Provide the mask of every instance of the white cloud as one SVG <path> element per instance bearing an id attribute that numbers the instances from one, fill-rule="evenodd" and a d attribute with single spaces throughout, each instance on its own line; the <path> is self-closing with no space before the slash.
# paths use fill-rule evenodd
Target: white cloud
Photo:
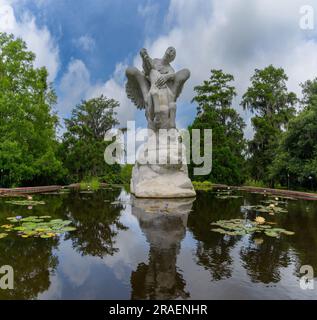
<path id="1" fill-rule="evenodd" d="M 100 96 L 102 94 L 108 98 L 112 98 L 116 100 L 120 103 L 120 107 L 117 109 L 118 119 L 123 126 L 126 125 L 126 121 L 134 119 L 135 108 L 132 107 L 130 102 L 126 96 L 123 83 L 125 66 L 124 64 L 120 63 L 116 66 L 115 70 L 110 79 L 104 82 L 99 81 L 95 83 L 91 80 L 90 73 L 83 61 L 76 59 L 70 62 L 66 71 L 61 80 L 59 87 L 61 94 L 57 109 L 62 117 L 67 117 L 74 106 L 84 100 Z"/>
<path id="2" fill-rule="evenodd" d="M 250 125 L 250 114 L 242 110 L 239 104 L 241 96 L 249 85 L 249 80 L 253 73 L 255 68 L 262 68 L 270 64 L 284 68 L 289 77 L 288 85 L 290 90 L 300 94 L 299 83 L 317 76 L 317 38 L 316 25 L 313 31 L 302 30 L 299 26 L 300 18 L 300 8 L 304 5 L 312 5 L 317 10 L 313 0 L 187 0 L 171 0 L 169 8 L 165 18 L 165 26 L 161 34 L 154 39 L 146 39 L 144 47 L 148 48 L 150 55 L 154 57 L 162 56 L 167 47 L 173 45 L 177 50 L 177 56 L 174 66 L 176 70 L 188 67 L 191 71 L 191 77 L 186 85 L 178 103 L 178 120 L 180 124 L 187 124 L 192 121 L 195 106 L 189 104 L 194 94 L 193 87 L 209 77 L 211 68 L 222 68 L 225 72 L 232 73 L 235 77 L 235 83 L 239 95 L 235 100 L 234 105 L 244 118 L 248 125 L 246 132 L 247 138 L 253 134 Z M 85 98 L 103 93 L 120 101 L 121 105 L 119 113 L 120 120 L 123 124 L 125 120 L 134 118 L 136 108 L 126 97 L 123 83 L 124 79 L 124 72 L 127 62 L 117 63 L 116 70 L 109 80 L 105 82 L 91 83 L 88 70 L 83 64 L 77 63 L 73 65 L 79 73 L 69 70 L 65 76 L 64 85 L 68 89 L 69 95 L 76 95 L 77 103 L 81 92 Z M 144 17 L 152 17 L 156 9 L 149 1 L 147 5 L 138 9 L 140 15 Z M 137 55 L 132 64 L 140 68 L 142 63 Z"/>
<path id="3" fill-rule="evenodd" d="M 45 66 L 49 73 L 49 81 L 54 81 L 58 71 L 59 65 L 59 52 L 58 47 L 55 43 L 49 31 L 46 27 L 38 27 L 35 21 L 35 17 L 28 12 L 25 13 L 19 20 L 16 18 L 12 4 L 15 1 L 4 0 L 0 0 L 0 32 L 5 32 L 14 34 L 16 37 L 20 37 L 26 42 L 28 49 L 36 54 L 35 65 L 37 67 Z"/>
<path id="4" fill-rule="evenodd" d="M 90 51 L 90 52 L 94 49 L 96 44 L 94 39 L 88 35 L 85 35 L 75 40 L 73 40 L 73 43 L 79 48 L 80 48 L 85 51 Z"/>
<path id="5" fill-rule="evenodd" d="M 61 116 L 64 117 L 68 116 L 73 107 L 77 104 L 80 103 L 81 99 L 86 98 L 86 94 L 90 91 L 91 86 L 90 81 L 90 74 L 84 63 L 80 60 L 72 60 L 69 64 L 65 73 L 62 78 L 59 86 L 60 92 L 58 104 L 57 108 Z"/>
<path id="6" fill-rule="evenodd" d="M 145 33 L 150 34 L 155 31 L 155 25 L 156 19 L 155 19 L 158 14 L 159 10 L 159 3 L 152 1 L 154 0 L 149 0 L 144 4 L 139 4 L 137 8 L 137 11 L 141 18 L 143 19 L 144 23 L 144 29 Z"/>
<path id="7" fill-rule="evenodd" d="M 181 97 L 179 103 L 188 102 L 193 98 L 193 87 L 209 77 L 211 68 L 221 68 L 235 76 L 235 82 L 239 95 L 235 102 L 235 106 L 241 113 L 248 123 L 250 115 L 242 110 L 239 104 L 240 97 L 249 85 L 249 80 L 255 68 L 262 68 L 270 64 L 284 68 L 289 77 L 288 85 L 290 90 L 300 93 L 299 83 L 317 76 L 317 42 L 311 39 L 317 36 L 316 27 L 314 31 L 301 30 L 299 26 L 301 5 L 314 5 L 314 0 L 296 0 L 292 1 L 284 0 L 277 1 L 272 0 L 171 0 L 168 12 L 166 16 L 166 23 L 170 25 L 170 31 L 145 44 L 152 56 L 162 56 L 166 48 L 172 44 L 177 50 L 178 54 L 175 64 L 176 69 L 187 67 L 191 70 L 191 77 L 187 84 Z M 180 117 L 186 118 L 186 111 L 181 111 Z M 136 57 L 135 64 L 140 66 L 140 58 Z M 250 126 L 246 133 L 249 137 L 251 133 Z"/>

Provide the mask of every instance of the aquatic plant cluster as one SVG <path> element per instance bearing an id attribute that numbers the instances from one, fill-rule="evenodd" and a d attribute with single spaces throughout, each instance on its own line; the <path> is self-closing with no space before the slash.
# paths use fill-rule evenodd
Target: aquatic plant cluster
<path id="1" fill-rule="evenodd" d="M 43 205 L 46 203 L 43 201 L 27 200 L 8 200 L 10 201 L 6 201 L 6 203 L 15 205 L 26 206 L 30 206 Z"/>
<path id="2" fill-rule="evenodd" d="M 241 209 L 243 211 L 247 211 L 245 212 L 252 211 L 260 213 L 266 213 L 270 215 L 273 215 L 281 213 L 287 213 L 288 211 L 287 209 L 280 207 L 274 204 L 271 204 L 267 205 L 262 205 L 246 206 L 242 206 Z"/>
<path id="3" fill-rule="evenodd" d="M 238 219 L 224 220 L 220 220 L 211 224 L 212 225 L 220 227 L 212 229 L 212 231 L 227 235 L 236 236 L 241 236 L 249 234 L 258 233 L 263 233 L 270 237 L 278 237 L 282 234 L 287 235 L 294 235 L 294 232 L 286 230 L 281 228 L 277 228 L 273 227 L 272 223 L 266 223 L 264 218 L 258 216 L 255 221 L 251 221 L 246 219 Z"/>
<path id="4" fill-rule="evenodd" d="M 268 236 L 278 238 L 281 234 L 288 235 L 294 235 L 294 232 L 290 231 L 280 228 L 272 227 L 276 224 L 273 222 L 266 222 L 266 219 L 258 215 L 254 221 L 246 218 L 242 219 L 220 220 L 211 224 L 211 225 L 220 227 L 212 229 L 213 232 L 219 232 L 217 233 L 233 236 L 241 236 L 249 234 L 258 233 L 263 233 Z M 255 212 L 256 214 L 260 213 L 264 213 L 273 216 L 280 213 L 286 213 L 289 211 L 287 209 L 279 206 L 280 205 L 285 205 L 288 203 L 286 201 L 282 201 L 280 198 L 276 197 L 274 199 L 270 199 L 262 201 L 263 204 L 245 206 L 241 206 L 241 211 L 246 213 Z M 219 199 L 233 199 L 240 196 L 234 196 L 230 190 L 224 191 L 219 191 L 218 189 L 216 197 Z"/>
<path id="5" fill-rule="evenodd" d="M 4 232 L 0 233 L 0 239 L 4 238 L 9 235 L 9 232 L 17 232 L 17 234 L 23 238 L 36 237 L 43 238 L 43 239 L 56 237 L 64 233 L 76 230 L 76 228 L 69 225 L 73 222 L 69 220 L 55 219 L 49 220 L 47 219 L 51 219 L 51 216 L 29 216 L 27 217 L 18 216 L 14 217 L 8 217 L 7 219 L 10 223 L 2 225 L 0 227 Z"/>
<path id="6" fill-rule="evenodd" d="M 229 187 L 228 188 L 227 190 L 217 190 L 216 197 L 218 199 L 224 200 L 229 199 L 235 199 L 242 198 L 242 196 L 233 194 L 232 189 L 231 191 Z"/>

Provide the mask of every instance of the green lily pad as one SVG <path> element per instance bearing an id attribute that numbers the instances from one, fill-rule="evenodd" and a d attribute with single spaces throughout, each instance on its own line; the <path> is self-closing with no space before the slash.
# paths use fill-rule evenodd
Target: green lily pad
<path id="1" fill-rule="evenodd" d="M 40 238 L 45 238 L 43 239 L 50 238 L 54 237 L 46 234 L 42 234 L 41 236 L 40 234 Z"/>
<path id="2" fill-rule="evenodd" d="M 20 226 L 13 228 L 13 230 L 18 231 L 22 231 L 27 230 L 25 229 L 27 228 Z"/>
<path id="3" fill-rule="evenodd" d="M 6 203 L 15 205 L 28 206 L 44 205 L 46 203 L 43 201 L 25 200 L 9 200 L 11 201 L 6 201 Z"/>
<path id="4" fill-rule="evenodd" d="M 226 231 L 224 229 L 218 228 L 214 228 L 216 229 L 211 229 L 212 231 L 217 232 L 222 234 L 226 234 Z"/>
<path id="5" fill-rule="evenodd" d="M 267 230 L 266 232 L 265 230 L 265 235 L 269 236 L 270 237 L 277 237 L 280 235 L 278 233 L 271 230 Z"/>
<path id="6" fill-rule="evenodd" d="M 216 196 L 218 200 L 219 199 L 224 200 L 229 199 L 237 199 L 242 197 L 243 196 L 231 195 L 218 195 Z"/>
<path id="7" fill-rule="evenodd" d="M 281 205 L 285 205 L 288 203 L 285 201 L 276 200 L 270 199 L 272 200 L 266 200 L 260 201 L 263 203 L 268 205 L 273 204 L 276 206 Z"/>
<path id="8" fill-rule="evenodd" d="M 47 238 L 51 238 L 66 232 L 70 232 L 76 230 L 76 228 L 69 225 L 73 222 L 70 220 L 54 219 L 50 221 L 44 221 L 52 217 L 48 216 L 30 216 L 28 217 L 11 217 L 7 218 L 11 223 L 15 223 L 15 225 L 5 225 L 1 226 L 7 231 L 17 231 L 18 235 L 24 238 L 34 237 Z"/>
<path id="9" fill-rule="evenodd" d="M 0 233 L 0 239 L 2 239 L 8 236 L 8 234 L 6 233 Z"/>
<path id="10" fill-rule="evenodd" d="M 295 233 L 296 232 L 285 230 L 280 232 L 286 235 L 294 235 Z"/>
<path id="11" fill-rule="evenodd" d="M 14 227 L 14 225 L 8 224 L 4 224 L 6 225 L 2 225 L 1 228 L 4 229 L 8 230 L 8 231 Z"/>
<path id="12" fill-rule="evenodd" d="M 61 219 L 54 219 L 49 222 L 52 224 L 57 223 L 61 223 L 64 221 Z"/>
<path id="13" fill-rule="evenodd" d="M 262 205 L 248 206 L 243 206 L 241 207 L 242 211 L 252 211 L 262 213 L 275 213 L 273 214 L 280 213 L 285 213 L 289 212 L 285 209 L 271 204 L 267 206 Z"/>
<path id="14" fill-rule="evenodd" d="M 19 222 L 19 220 L 14 217 L 9 217 L 6 219 L 13 223 Z"/>
<path id="15" fill-rule="evenodd" d="M 295 233 L 281 228 L 272 228 L 271 224 L 267 223 L 268 224 L 260 224 L 255 221 L 246 220 L 240 219 L 233 219 L 229 220 L 220 220 L 216 222 L 211 223 L 211 225 L 220 227 L 211 229 L 211 231 L 231 236 L 242 236 L 247 234 L 260 233 L 264 232 L 267 236 L 272 237 L 278 237 L 282 233 L 286 235 L 292 235 Z"/>
<path id="16" fill-rule="evenodd" d="M 64 227 L 60 230 L 63 232 L 67 232 L 74 231 L 77 229 L 74 227 Z"/>
<path id="17" fill-rule="evenodd" d="M 286 200 L 297 201 L 297 199 L 289 196 L 278 196 L 278 198 L 282 200 Z"/>

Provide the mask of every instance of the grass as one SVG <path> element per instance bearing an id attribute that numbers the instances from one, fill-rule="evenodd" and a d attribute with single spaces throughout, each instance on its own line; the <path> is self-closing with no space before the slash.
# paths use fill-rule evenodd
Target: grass
<path id="1" fill-rule="evenodd" d="M 100 183 L 98 178 L 94 177 L 89 180 L 87 180 L 80 182 L 80 189 L 83 190 L 91 190 L 95 191 L 99 189 L 100 187 Z"/>
<path id="2" fill-rule="evenodd" d="M 258 181 L 251 179 L 249 179 L 242 185 L 247 186 L 254 187 L 265 188 L 268 186 L 266 185 L 261 181 Z"/>
<path id="3" fill-rule="evenodd" d="M 210 181 L 202 181 L 204 182 L 198 181 L 192 181 L 193 185 L 195 190 L 208 190 L 212 189 L 213 185 Z"/>

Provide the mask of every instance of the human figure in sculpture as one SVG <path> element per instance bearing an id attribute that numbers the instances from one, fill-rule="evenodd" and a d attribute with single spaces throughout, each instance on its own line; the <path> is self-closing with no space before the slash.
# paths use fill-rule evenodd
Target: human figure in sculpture
<path id="1" fill-rule="evenodd" d="M 145 75 L 151 84 L 146 103 L 147 106 L 146 111 L 146 116 L 154 125 L 155 129 L 167 127 L 171 125 L 171 114 L 176 108 L 175 99 L 173 93 L 164 81 L 164 78 L 159 70 L 160 70 L 156 64 L 156 61 L 151 59 L 147 53 L 146 49 L 142 49 L 140 53 L 143 60 L 143 67 Z"/>
<path id="2" fill-rule="evenodd" d="M 172 47 L 168 47 L 162 59 L 151 59 L 146 50 L 142 49 L 140 53 L 143 63 L 143 73 L 134 67 L 130 67 L 125 71 L 128 79 L 126 89 L 128 96 L 138 108 L 146 110 L 146 116 L 148 123 L 148 127 L 153 130 L 162 129 L 167 129 L 176 128 L 176 101 L 181 92 L 184 84 L 190 76 L 189 70 L 184 69 L 175 73 L 170 64 L 176 57 L 176 50 Z"/>

